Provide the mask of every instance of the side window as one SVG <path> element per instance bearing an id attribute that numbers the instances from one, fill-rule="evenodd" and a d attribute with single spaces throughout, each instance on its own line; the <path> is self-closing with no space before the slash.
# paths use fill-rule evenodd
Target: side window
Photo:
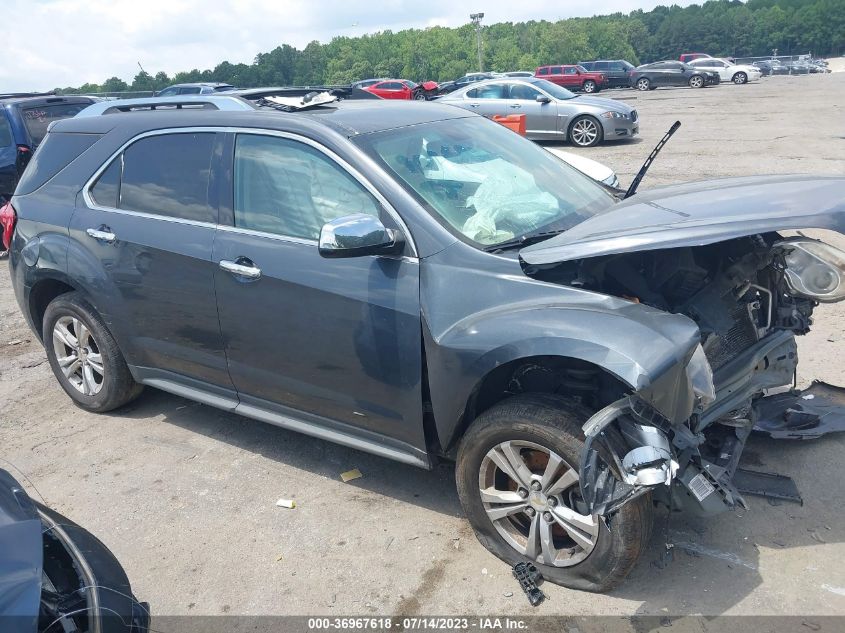
<path id="1" fill-rule="evenodd" d="M 196 86 L 194 87 L 185 87 L 179 89 L 179 94 L 181 95 L 200 94 L 202 89 L 201 87 Z"/>
<path id="2" fill-rule="evenodd" d="M 539 69 L 538 74 L 540 76 L 545 76 L 549 75 L 549 69 L 548 67 L 544 67 Z"/>
<path id="3" fill-rule="evenodd" d="M 234 171 L 234 206 L 235 226 L 279 235 L 317 240 L 322 225 L 333 219 L 352 214 L 361 213 L 379 217 L 380 206 L 374 197 L 356 180 L 322 153 L 306 144 L 283 138 L 246 134 L 240 134 L 236 141 Z"/>
<path id="4" fill-rule="evenodd" d="M 123 170 L 120 188 L 119 208 L 196 221 L 215 222 L 214 214 L 208 199 L 211 157 L 215 133 L 175 133 L 144 138 L 130 145 L 123 153 Z"/>
<path id="5" fill-rule="evenodd" d="M 526 84 L 519 83 L 517 84 L 510 84 L 509 89 L 509 99 L 530 100 L 535 100 L 537 96 L 541 94 L 538 90 Z"/>
<path id="6" fill-rule="evenodd" d="M 594 64 L 594 68 L 590 68 L 589 70 L 601 71 L 605 71 L 609 69 L 616 69 L 608 62 L 598 62 Z"/>
<path id="7" fill-rule="evenodd" d="M 608 70 L 611 71 L 625 71 L 625 69 L 624 65 L 620 62 L 612 62 L 608 63 Z"/>
<path id="8" fill-rule="evenodd" d="M 477 88 L 477 98 L 484 99 L 501 99 L 505 98 L 505 84 L 491 84 L 489 85 L 485 85 Z"/>
<path id="9" fill-rule="evenodd" d="M 12 144 L 12 138 L 11 129 L 6 115 L 0 109 L 0 147 L 6 147 Z"/>
<path id="10" fill-rule="evenodd" d="M 478 88 L 474 88 L 469 90 L 465 93 L 467 98 L 472 99 L 478 98 Z"/>
<path id="11" fill-rule="evenodd" d="M 551 70 L 551 75 L 561 75 L 562 73 L 562 68 L 558 66 L 556 67 L 552 67 Z"/>
<path id="12" fill-rule="evenodd" d="M 100 176 L 90 192 L 95 203 L 100 206 L 111 208 L 118 208 L 119 203 L 120 181 L 121 173 L 122 155 L 118 155 L 109 166 Z"/>
<path id="13" fill-rule="evenodd" d="M 568 67 L 564 69 L 564 74 L 567 75 L 575 75 L 577 72 L 577 68 L 573 67 Z"/>

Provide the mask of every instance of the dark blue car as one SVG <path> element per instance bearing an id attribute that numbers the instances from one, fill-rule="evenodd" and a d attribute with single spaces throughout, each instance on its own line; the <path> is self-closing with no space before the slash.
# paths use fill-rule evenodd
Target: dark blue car
<path id="1" fill-rule="evenodd" d="M 9 199 L 14 191 L 17 182 L 35 150 L 46 134 L 48 126 L 54 121 L 71 117 L 95 101 L 90 97 L 64 97 L 53 94 L 0 94 L 0 198 Z"/>

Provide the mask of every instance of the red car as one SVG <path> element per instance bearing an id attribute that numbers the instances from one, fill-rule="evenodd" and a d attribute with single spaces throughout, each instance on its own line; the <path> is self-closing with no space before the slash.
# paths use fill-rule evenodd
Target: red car
<path id="1" fill-rule="evenodd" d="M 680 55 L 679 61 L 687 63 L 696 59 L 703 58 L 709 58 L 710 56 L 709 54 L 701 53 L 684 53 Z"/>
<path id="2" fill-rule="evenodd" d="M 535 72 L 535 76 L 572 90 L 581 90 L 586 93 L 594 93 L 608 86 L 608 80 L 602 72 L 591 72 L 578 65 L 555 65 L 538 67 Z"/>
<path id="3" fill-rule="evenodd" d="M 436 82 L 425 82 L 421 85 L 409 80 L 387 79 L 361 89 L 363 89 L 385 99 L 416 100 L 426 100 L 432 95 L 436 94 L 439 86 Z"/>

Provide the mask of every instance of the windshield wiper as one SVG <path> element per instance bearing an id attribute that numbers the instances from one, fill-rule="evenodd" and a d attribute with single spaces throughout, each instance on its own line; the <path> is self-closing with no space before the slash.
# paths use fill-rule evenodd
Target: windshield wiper
<path id="1" fill-rule="evenodd" d="M 654 160 L 663 147 L 677 130 L 681 125 L 681 121 L 676 121 L 670 128 L 668 132 L 664 136 L 657 144 L 648 157 L 635 177 L 622 199 L 625 199 L 635 194 L 640 183 Z"/>
<path id="2" fill-rule="evenodd" d="M 515 248 L 521 248 L 539 242 L 564 232 L 563 228 L 558 230 L 548 231 L 528 234 L 487 247 L 483 249 L 487 252 L 496 253 Z"/>

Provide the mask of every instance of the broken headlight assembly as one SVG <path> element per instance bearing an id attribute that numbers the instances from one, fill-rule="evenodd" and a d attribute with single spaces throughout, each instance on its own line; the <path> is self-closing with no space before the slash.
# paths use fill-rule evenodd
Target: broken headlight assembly
<path id="1" fill-rule="evenodd" d="M 821 302 L 836 302 L 845 299 L 845 252 L 823 242 L 806 238 L 796 238 L 779 242 L 774 246 L 783 250 L 783 256 L 785 279 L 791 293 Z"/>
<path id="2" fill-rule="evenodd" d="M 700 405 L 705 408 L 716 399 L 715 387 L 712 369 L 701 344 L 698 345 L 686 367 L 686 373 L 691 385 L 693 391 L 697 398 Z"/>

